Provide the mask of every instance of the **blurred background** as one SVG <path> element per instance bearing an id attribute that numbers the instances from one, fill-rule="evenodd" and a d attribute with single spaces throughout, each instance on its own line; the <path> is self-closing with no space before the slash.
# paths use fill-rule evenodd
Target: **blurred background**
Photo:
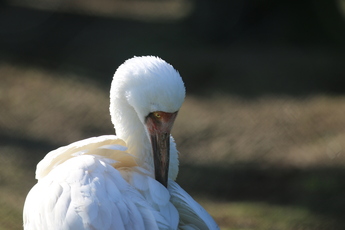
<path id="1" fill-rule="evenodd" d="M 38 0 L 0 0 L 0 229 L 21 229 L 23 204 L 27 193 L 36 182 L 34 175 L 36 165 L 50 150 L 89 137 L 114 133 L 108 110 L 110 81 L 117 67 L 125 60 L 134 56 L 147 55 L 159 56 L 178 69 L 186 84 L 187 97 L 177 119 L 173 132 L 180 154 L 180 173 L 177 182 L 210 212 L 222 229 L 273 229 L 277 230 L 296 229 L 344 229 L 345 219 L 345 64 L 345 0 L 234 0 L 230 1 L 210 0 Z"/>

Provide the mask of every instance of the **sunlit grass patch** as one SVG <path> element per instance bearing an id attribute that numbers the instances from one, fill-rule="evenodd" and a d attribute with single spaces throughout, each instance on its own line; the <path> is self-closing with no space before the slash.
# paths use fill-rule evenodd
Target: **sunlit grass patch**
<path id="1" fill-rule="evenodd" d="M 5 197 L 1 198 L 0 199 L 0 220 L 1 218 L 0 225 L 0 230 L 15 230 L 22 229 L 23 224 L 22 219 L 22 213 L 21 208 L 18 208 L 14 207 L 5 200 L 4 199 Z"/>

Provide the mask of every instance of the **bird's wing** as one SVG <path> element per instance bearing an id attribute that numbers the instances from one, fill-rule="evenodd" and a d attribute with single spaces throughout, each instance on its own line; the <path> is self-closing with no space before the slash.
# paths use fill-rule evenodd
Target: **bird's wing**
<path id="1" fill-rule="evenodd" d="M 121 173 L 124 179 L 144 197 L 145 201 L 159 213 L 159 229 L 177 229 L 179 222 L 179 214 L 176 208 L 170 201 L 170 195 L 168 190 L 161 183 L 154 179 L 153 173 L 146 170 L 140 167 L 133 167 L 126 170 L 121 170 Z"/>
<path id="2" fill-rule="evenodd" d="M 179 229 L 190 229 L 211 230 L 219 230 L 218 226 L 211 216 L 207 213 L 205 209 L 200 205 L 185 191 L 174 181 L 170 180 L 169 179 L 168 188 L 171 196 L 170 200 L 177 209 L 179 214 L 180 220 L 179 225 Z"/>
<path id="3" fill-rule="evenodd" d="M 125 142 L 121 139 L 114 135 L 103 135 L 105 136 L 94 137 L 75 142 L 69 145 L 61 147 L 48 153 L 42 160 L 38 163 L 36 171 L 36 179 L 40 180 L 42 178 L 47 175 L 50 171 L 67 160 L 71 158 L 76 157 L 82 155 L 96 155 L 101 156 L 105 158 L 113 159 L 117 167 L 119 167 L 122 165 L 129 167 L 136 165 L 134 156 L 126 152 L 127 148 Z"/>
<path id="4" fill-rule="evenodd" d="M 164 215 L 160 213 L 160 208 L 166 207 L 165 203 L 169 203 L 169 196 L 158 202 L 161 194 L 153 194 L 158 193 L 163 189 L 153 192 L 151 199 L 156 202 L 148 201 L 145 195 L 150 189 L 138 190 L 137 186 L 150 186 L 143 183 L 139 185 L 141 180 L 153 183 L 156 189 L 157 185 L 147 178 L 152 178 L 148 175 L 142 174 L 139 167 L 132 167 L 136 160 L 127 159 L 134 157 L 123 152 L 124 148 L 119 146 L 116 137 L 105 136 L 74 143 L 51 152 L 41 161 L 37 169 L 39 181 L 32 189 L 27 196 L 24 207 L 24 229 L 71 229 L 75 230 L 82 229 L 98 229 L 102 230 L 111 229 L 170 229 L 169 224 Z M 115 151 L 120 152 L 118 159 L 111 153 Z M 158 207 L 153 205 L 159 203 Z M 122 175 L 127 174 L 127 178 Z"/>

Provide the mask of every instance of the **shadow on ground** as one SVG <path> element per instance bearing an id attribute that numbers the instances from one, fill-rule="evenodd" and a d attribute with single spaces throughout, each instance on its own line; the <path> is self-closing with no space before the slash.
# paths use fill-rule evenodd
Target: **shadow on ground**
<path id="1" fill-rule="evenodd" d="M 223 166 L 223 167 L 216 165 L 204 166 L 181 164 L 178 180 L 179 184 L 189 192 L 193 194 L 221 201 L 240 201 L 263 202 L 280 205 L 305 207 L 313 213 L 332 218 L 339 224 L 339 229 L 344 225 L 345 199 L 343 195 L 345 190 L 345 186 L 343 180 L 345 173 L 344 168 L 324 168 L 296 169 L 262 168 L 254 162 L 249 164 Z"/>

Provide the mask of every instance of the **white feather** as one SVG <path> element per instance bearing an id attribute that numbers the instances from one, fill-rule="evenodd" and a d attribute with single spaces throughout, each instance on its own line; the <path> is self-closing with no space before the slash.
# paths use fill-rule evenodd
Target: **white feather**
<path id="1" fill-rule="evenodd" d="M 182 228 L 185 226 L 193 226 L 191 225 L 198 227 L 195 229 L 220 229 L 216 223 L 213 219 L 205 210 L 202 206 L 201 206 L 185 191 L 174 181 L 170 180 L 169 183 L 168 189 L 172 198 L 170 200 L 178 210 L 180 217 L 180 223 L 179 227 Z"/>

